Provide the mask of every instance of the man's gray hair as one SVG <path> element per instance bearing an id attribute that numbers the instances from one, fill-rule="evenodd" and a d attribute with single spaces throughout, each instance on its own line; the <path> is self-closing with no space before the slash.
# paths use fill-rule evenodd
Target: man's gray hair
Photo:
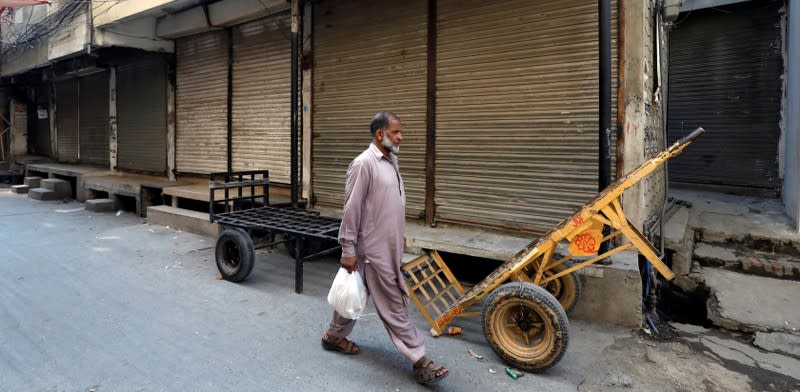
<path id="1" fill-rule="evenodd" d="M 399 117 L 395 114 L 391 112 L 385 111 L 381 111 L 376 114 L 373 118 L 370 123 L 370 130 L 372 135 L 374 136 L 376 131 L 380 130 L 384 130 L 388 127 L 389 123 L 392 119 L 399 121 Z"/>

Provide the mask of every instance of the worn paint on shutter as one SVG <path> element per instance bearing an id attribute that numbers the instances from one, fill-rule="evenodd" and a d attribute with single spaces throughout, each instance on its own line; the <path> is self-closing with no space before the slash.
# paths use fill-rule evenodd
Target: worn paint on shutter
<path id="1" fill-rule="evenodd" d="M 528 1 L 443 0 L 438 2 L 436 129 L 436 204 L 437 220 L 519 230 L 542 232 L 550 229 L 597 193 L 598 175 L 599 81 L 598 72 L 598 2 L 590 0 Z M 617 77 L 617 39 L 616 4 L 612 4 L 612 97 L 616 97 Z M 616 104 L 612 104 L 612 125 L 616 118 Z"/>
<path id="2" fill-rule="evenodd" d="M 701 125 L 707 132 L 669 164 L 670 181 L 702 188 L 724 187 L 726 191 L 744 194 L 757 194 L 775 197 L 779 195 L 782 182 L 779 177 L 778 152 L 780 133 L 783 64 L 782 60 L 781 23 L 777 4 L 764 2 L 749 9 L 738 8 L 728 11 L 692 12 L 670 35 L 669 98 L 668 119 L 670 140 L 675 140 Z"/>
<path id="3" fill-rule="evenodd" d="M 80 106 L 79 110 L 80 144 L 80 156 L 79 161 L 82 163 L 107 166 L 109 162 L 109 72 L 100 72 L 79 79 L 79 86 Z"/>
<path id="4" fill-rule="evenodd" d="M 166 172 L 166 136 L 167 104 L 166 100 L 167 82 L 167 66 L 164 60 L 159 58 L 152 58 L 132 62 L 118 67 L 116 75 L 117 97 L 118 151 L 118 168 L 122 169 L 162 174 Z"/>
<path id="5" fill-rule="evenodd" d="M 78 161 L 79 141 L 79 127 L 78 120 L 79 114 L 78 79 L 67 79 L 56 84 L 56 113 L 57 143 L 58 161 L 61 162 L 73 163 Z"/>
<path id="6" fill-rule="evenodd" d="M 225 31 L 215 31 L 176 40 L 176 171 L 182 173 L 204 174 L 227 170 L 227 39 Z"/>
<path id="7" fill-rule="evenodd" d="M 319 205 L 342 207 L 346 171 L 350 161 L 367 148 L 371 140 L 368 123 L 377 111 L 394 111 L 403 122 L 404 138 L 399 156 L 400 168 L 405 181 L 407 197 L 406 213 L 415 217 L 424 211 L 425 162 L 427 31 L 427 2 L 420 0 L 399 2 L 361 0 L 357 1 L 333 1 L 315 4 L 314 25 L 314 41 L 312 175 L 314 196 Z"/>
<path id="8" fill-rule="evenodd" d="M 290 184 L 290 155 L 290 101 L 291 79 L 290 75 L 291 35 L 289 14 L 283 13 L 271 17 L 248 23 L 235 27 L 233 33 L 234 56 L 233 73 L 233 102 L 232 111 L 233 133 L 232 138 L 233 170 L 269 170 L 271 180 L 279 183 Z"/>

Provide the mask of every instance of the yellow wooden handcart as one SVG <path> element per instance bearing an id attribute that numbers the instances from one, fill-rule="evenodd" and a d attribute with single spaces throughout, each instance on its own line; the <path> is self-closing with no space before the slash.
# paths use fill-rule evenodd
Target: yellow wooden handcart
<path id="1" fill-rule="evenodd" d="M 517 253 L 471 289 L 466 292 L 436 251 L 432 251 L 406 264 L 402 267 L 413 301 L 430 324 L 434 334 L 442 334 L 450 323 L 457 317 L 481 316 L 484 334 L 491 346 L 501 357 L 514 366 L 528 371 L 539 372 L 554 366 L 565 354 L 568 343 L 569 324 L 565 309 L 570 310 L 577 301 L 580 283 L 573 272 L 633 247 L 649 261 L 664 278 L 671 280 L 674 274 L 659 258 L 652 244 L 625 218 L 620 199 L 625 190 L 635 185 L 680 152 L 704 131 L 698 128 L 655 157 L 645 162 L 636 169 L 601 192 L 573 215 L 563 221 L 552 230 Z M 482 311 L 466 311 L 473 305 L 484 299 Z M 611 244 L 605 252 L 598 254 L 604 241 Z M 567 253 L 560 258 L 558 253 Z"/>

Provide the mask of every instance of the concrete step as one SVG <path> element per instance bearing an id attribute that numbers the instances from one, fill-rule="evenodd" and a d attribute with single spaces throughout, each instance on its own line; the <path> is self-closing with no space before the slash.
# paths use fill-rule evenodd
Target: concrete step
<path id="1" fill-rule="evenodd" d="M 55 192 L 58 195 L 63 198 L 67 198 L 71 196 L 72 190 L 71 183 L 67 181 L 59 179 L 42 179 L 41 182 L 41 187 Z"/>
<path id="2" fill-rule="evenodd" d="M 87 200 L 84 208 L 88 211 L 99 212 L 114 212 L 114 202 L 110 199 L 105 198 L 103 199 L 97 199 Z"/>
<path id="3" fill-rule="evenodd" d="M 797 335 L 800 330 L 800 306 L 796 306 L 800 293 L 800 282 L 755 276 L 716 268 L 705 267 L 702 271 L 703 280 L 710 293 L 707 304 L 708 317 L 714 325 L 728 329 L 746 332 L 783 332 Z"/>
<path id="4" fill-rule="evenodd" d="M 146 219 L 148 223 L 171 227 L 176 229 L 201 235 L 210 236 L 216 238 L 221 231 L 218 224 L 210 222 L 208 213 L 205 213 L 184 209 L 167 206 L 151 206 L 147 208 Z"/>
<path id="5" fill-rule="evenodd" d="M 26 194 L 29 192 L 29 188 L 30 189 L 28 185 L 15 185 L 11 186 L 11 192 L 15 194 Z"/>
<path id="6" fill-rule="evenodd" d="M 44 178 L 35 176 L 31 176 L 29 177 L 24 177 L 24 184 L 30 187 L 31 188 L 37 188 L 41 187 L 41 180 Z"/>
<path id="7" fill-rule="evenodd" d="M 29 191 L 28 197 L 37 200 L 59 200 L 65 197 L 61 196 L 56 192 L 52 190 L 44 188 L 34 188 Z"/>
<path id="8" fill-rule="evenodd" d="M 729 243 L 722 244 L 701 242 L 695 245 L 692 258 L 704 266 L 716 267 L 758 275 L 782 279 L 800 280 L 800 259 L 797 255 L 775 252 L 766 252 L 752 249 L 743 244 Z"/>

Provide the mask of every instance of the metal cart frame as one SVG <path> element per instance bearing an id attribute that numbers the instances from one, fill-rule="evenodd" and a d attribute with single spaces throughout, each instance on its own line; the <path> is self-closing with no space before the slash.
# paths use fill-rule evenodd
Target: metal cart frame
<path id="1" fill-rule="evenodd" d="M 209 220 L 219 224 L 225 229 L 217 238 L 215 257 L 218 268 L 226 280 L 237 282 L 245 279 L 252 271 L 256 249 L 272 247 L 282 243 L 294 244 L 295 272 L 295 290 L 299 295 L 303 290 L 303 263 L 335 252 L 341 248 L 337 245 L 306 256 L 308 241 L 313 240 L 332 243 L 336 242 L 341 220 L 321 216 L 318 212 L 295 208 L 285 205 L 269 205 L 269 175 L 267 170 L 254 171 L 221 172 L 210 174 L 209 197 Z M 220 207 L 225 211 L 220 213 L 216 212 Z M 276 240 L 280 234 L 283 239 Z"/>
<path id="2" fill-rule="evenodd" d="M 436 251 L 432 251 L 406 264 L 402 268 L 413 301 L 430 325 L 433 335 L 443 334 L 447 325 L 457 318 L 482 315 L 484 334 L 496 352 L 515 366 L 532 371 L 542 371 L 556 364 L 565 353 L 568 341 L 568 321 L 561 303 L 545 289 L 548 285 L 581 269 L 633 247 L 650 262 L 665 279 L 671 280 L 674 274 L 660 259 L 652 244 L 627 219 L 622 208 L 621 197 L 623 193 L 649 175 L 671 158 L 677 155 L 704 131 L 699 128 L 655 157 L 647 161 L 597 195 L 574 214 L 563 221 L 552 230 L 517 253 L 471 289 L 466 292 Z M 471 306 L 485 299 L 482 312 L 467 311 Z M 609 249 L 598 255 L 601 243 L 610 243 Z M 604 227 L 610 228 L 610 234 L 604 235 Z M 558 257 L 565 250 L 566 256 Z"/>

